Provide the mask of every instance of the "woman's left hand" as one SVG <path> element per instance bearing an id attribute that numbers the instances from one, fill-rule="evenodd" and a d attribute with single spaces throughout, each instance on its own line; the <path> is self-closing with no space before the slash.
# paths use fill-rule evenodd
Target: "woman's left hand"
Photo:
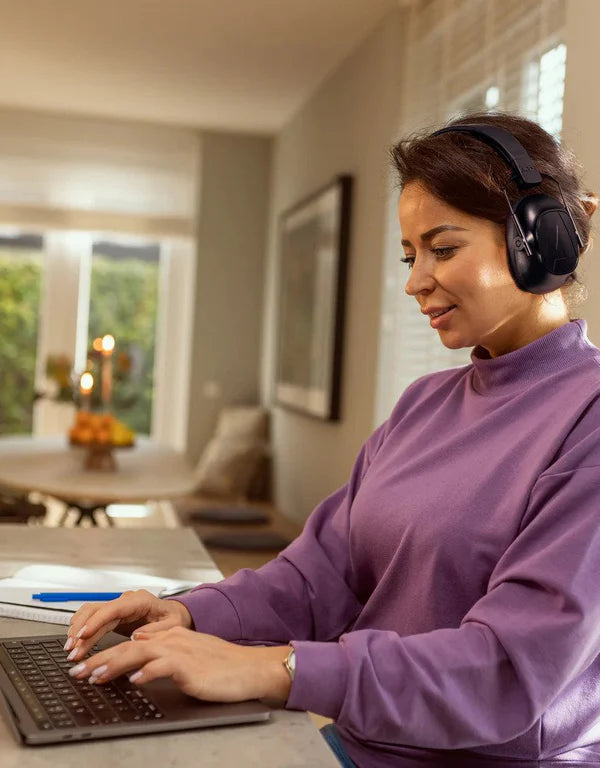
<path id="1" fill-rule="evenodd" d="M 208 701 L 223 702 L 235 702 L 259 698 L 287 700 L 291 683 L 283 662 L 290 650 L 290 646 L 244 646 L 228 642 L 214 636 L 179 627 L 145 635 L 139 630 L 135 632 L 135 639 L 99 652 L 70 670 L 70 674 L 77 678 L 90 678 L 91 683 L 104 683 L 129 672 L 131 683 L 143 684 L 158 678 L 171 678 L 177 687 L 188 695 Z"/>

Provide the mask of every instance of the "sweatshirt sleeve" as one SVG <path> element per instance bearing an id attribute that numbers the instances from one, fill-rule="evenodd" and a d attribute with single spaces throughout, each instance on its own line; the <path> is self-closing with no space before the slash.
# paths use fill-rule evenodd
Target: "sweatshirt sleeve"
<path id="1" fill-rule="evenodd" d="M 358 616 L 362 606 L 352 586 L 349 546 L 349 521 L 351 505 L 374 455 L 383 441 L 386 424 L 382 424 L 362 447 L 353 469 L 349 483 L 325 499 L 309 517 L 301 534 L 275 559 L 257 570 L 243 569 L 220 583 L 200 586 L 185 595 L 174 598 L 185 605 L 191 614 L 195 629 L 233 641 L 258 641 L 266 643 L 288 643 L 291 639 L 328 641 L 338 638 Z"/>
<path id="2" fill-rule="evenodd" d="M 600 466 L 589 466 L 541 476 L 533 488 L 518 536 L 503 554 L 491 576 L 486 594 L 474 605 L 457 628 L 445 628 L 404 638 L 389 630 L 363 630 L 343 634 L 338 642 L 296 642 L 296 675 L 287 704 L 288 708 L 305 709 L 333 718 L 359 740 L 442 749 L 455 749 L 503 743 L 527 731 L 562 691 L 593 662 L 600 652 L 600 533 L 597 490 Z"/>

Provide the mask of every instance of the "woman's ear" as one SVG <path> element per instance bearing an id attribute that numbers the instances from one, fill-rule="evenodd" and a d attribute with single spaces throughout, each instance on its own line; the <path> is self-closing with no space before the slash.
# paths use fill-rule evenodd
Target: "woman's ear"
<path id="1" fill-rule="evenodd" d="M 582 205 L 588 217 L 591 217 L 597 209 L 599 202 L 599 198 L 595 193 L 591 192 L 586 192 L 584 196 L 581 199 Z"/>

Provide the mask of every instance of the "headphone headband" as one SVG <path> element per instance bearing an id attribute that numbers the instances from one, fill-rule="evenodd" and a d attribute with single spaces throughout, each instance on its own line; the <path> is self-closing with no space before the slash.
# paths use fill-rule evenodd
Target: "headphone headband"
<path id="1" fill-rule="evenodd" d="M 481 124 L 462 124 L 441 129 L 431 135 L 435 136 L 449 132 L 463 132 L 475 135 L 496 150 L 514 170 L 517 176 L 517 186 L 524 188 L 536 186 L 542 183 L 542 178 L 533 161 L 521 143 L 509 132 L 501 127 Z"/>

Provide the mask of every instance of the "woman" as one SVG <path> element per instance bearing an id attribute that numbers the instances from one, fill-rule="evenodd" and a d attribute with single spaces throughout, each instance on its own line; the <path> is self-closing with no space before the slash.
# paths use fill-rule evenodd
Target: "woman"
<path id="1" fill-rule="evenodd" d="M 513 227 L 507 201 L 542 192 L 564 200 L 580 241 L 574 255 L 588 247 L 594 198 L 581 192 L 571 157 L 536 124 L 515 116 L 470 115 L 452 125 L 490 125 L 506 129 L 527 149 L 544 181 L 526 192 L 517 187 L 506 159 L 476 136 L 455 131 L 403 140 L 392 151 L 401 184 L 399 215 L 409 276 L 406 291 L 430 317 L 444 345 L 451 348 L 472 347 L 471 364 L 423 376 L 406 389 L 389 418 L 363 445 L 348 484 L 321 503 L 310 516 L 301 535 L 275 560 L 257 571 L 243 570 L 218 585 L 206 585 L 168 603 L 139 591 L 100 606 L 84 606 L 73 618 L 65 648 L 78 661 L 105 631 L 138 627 L 135 640 L 98 654 L 72 671 L 100 683 L 127 671 L 137 683 L 168 675 L 187 693 L 208 700 L 233 701 L 257 697 L 279 697 L 291 708 L 306 709 L 334 719 L 326 735 L 343 765 L 370 767 L 432 765 L 476 766 L 493 764 L 548 765 L 560 754 L 560 765 L 599 762 L 600 710 L 600 532 L 596 490 L 600 485 L 600 351 L 587 340 L 585 320 L 569 320 L 568 303 L 576 275 L 547 293 L 533 293 L 518 287 L 507 257 L 506 230 Z"/>

